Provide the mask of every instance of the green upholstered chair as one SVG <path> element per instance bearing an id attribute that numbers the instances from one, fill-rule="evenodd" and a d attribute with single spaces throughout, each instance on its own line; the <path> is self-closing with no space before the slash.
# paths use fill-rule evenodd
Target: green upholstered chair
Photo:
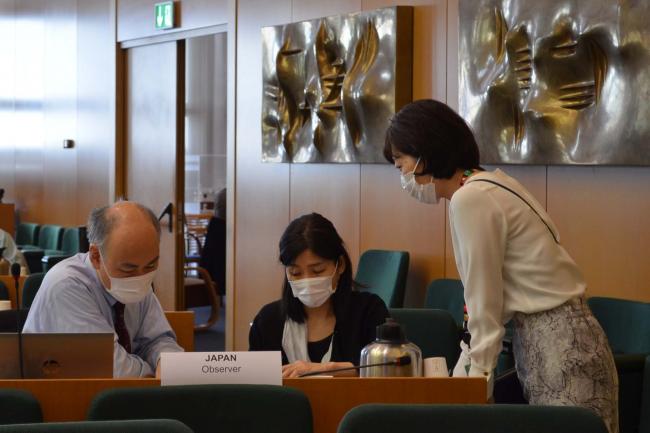
<path id="1" fill-rule="evenodd" d="M 355 280 L 365 286 L 362 290 L 377 294 L 389 308 L 401 308 L 403 305 L 409 262 L 409 253 L 402 251 L 374 250 L 367 250 L 361 255 L 357 269 Z"/>
<path id="2" fill-rule="evenodd" d="M 31 393 L 23 390 L 4 388 L 0 390 L 0 425 L 8 424 L 31 423 L 35 423 L 42 422 L 42 414 L 40 404 Z"/>
<path id="3" fill-rule="evenodd" d="M 38 243 L 39 225 L 34 223 L 19 223 L 16 232 L 16 237 L 15 241 L 19 249 L 30 248 L 37 248 Z"/>
<path id="4" fill-rule="evenodd" d="M 300 391 L 289 387 L 262 385 L 193 385 L 144 388 L 127 388 L 106 390 L 96 397 L 91 404 L 88 416 L 89 420 L 145 419 L 168 418 L 179 420 L 188 426 L 196 433 L 221 431 L 232 433 L 304 433 L 312 433 L 312 415 L 309 399 Z"/>
<path id="5" fill-rule="evenodd" d="M 461 280 L 455 279 L 436 279 L 429 284 L 426 291 L 424 308 L 441 309 L 449 311 L 455 320 L 458 327 L 462 327 L 463 319 L 463 308 L 465 304 L 464 297 L 464 289 Z"/>
<path id="6" fill-rule="evenodd" d="M 428 308 L 442 309 L 450 312 L 454 318 L 460 332 L 462 330 L 463 318 L 463 308 L 465 304 L 464 295 L 464 288 L 461 280 L 455 279 L 436 279 L 431 282 L 427 288 L 424 306 Z M 514 367 L 514 358 L 511 349 L 511 343 L 513 330 L 512 326 L 509 322 L 506 326 L 506 333 L 504 339 L 504 344 L 508 346 L 508 350 L 505 350 L 500 354 L 496 370 L 496 374 L 500 374 Z"/>
<path id="7" fill-rule="evenodd" d="M 650 433 L 650 356 L 647 356 L 645 362 L 643 384 L 641 407 L 642 408 L 640 416 L 639 429 L 639 433 Z"/>
<path id="8" fill-rule="evenodd" d="M 0 426 L 0 433 L 81 433 L 192 433 L 192 430 L 181 422 L 176 420 L 164 419 L 156 419 L 154 420 L 139 420 L 93 421 L 27 424 L 23 424 Z"/>
<path id="9" fill-rule="evenodd" d="M 492 433 L 607 433 L 607 429 L 603 421 L 593 412 L 585 408 L 561 406 L 497 405 L 410 405 L 368 404 L 351 409 L 343 418 L 338 429 L 338 433 L 391 433 L 398 432 L 421 433 L 465 433 L 469 432 Z"/>
<path id="10" fill-rule="evenodd" d="M 453 368 L 457 361 L 460 352 L 459 339 L 459 335 L 456 324 L 451 314 L 445 310 L 433 309 L 407 309 L 390 309 L 390 316 L 403 326 L 408 340 L 417 345 L 422 351 L 423 358 L 434 357 L 445 357 L 449 369 Z"/>
<path id="11" fill-rule="evenodd" d="M 638 432 L 641 423 L 644 410 L 643 402 L 644 392 L 644 379 L 646 364 L 649 357 L 645 355 L 633 354 L 618 354 L 614 356 L 618 375 L 619 385 L 618 401 L 619 413 L 619 429 L 620 433 L 633 433 Z M 645 406 L 646 416 L 650 410 L 650 406 Z"/>
<path id="12" fill-rule="evenodd" d="M 48 250 L 59 250 L 60 248 L 63 232 L 63 227 L 56 225 L 42 225 L 39 230 L 37 248 L 22 249 L 22 251 L 31 273 L 42 272 L 42 259 Z"/>
<path id="13" fill-rule="evenodd" d="M 43 273 L 49 271 L 54 265 L 82 251 L 82 246 L 85 235 L 85 227 L 64 228 L 60 250 L 45 250 L 44 255 L 41 260 Z"/>
<path id="14" fill-rule="evenodd" d="M 5 282 L 0 281 L 0 300 L 9 300 L 9 294 L 8 289 L 4 283 Z"/>
<path id="15" fill-rule="evenodd" d="M 650 354 L 650 303 L 603 297 L 593 297 L 588 299 L 588 305 L 606 333 L 613 354 Z"/>
<path id="16" fill-rule="evenodd" d="M 21 300 L 21 308 L 25 309 L 29 309 L 42 283 L 45 273 L 35 273 L 29 275 L 26 279 L 24 283 Z"/>

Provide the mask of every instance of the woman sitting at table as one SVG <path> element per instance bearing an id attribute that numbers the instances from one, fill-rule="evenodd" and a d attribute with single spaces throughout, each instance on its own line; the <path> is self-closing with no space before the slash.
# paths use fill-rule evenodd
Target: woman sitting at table
<path id="1" fill-rule="evenodd" d="M 254 319 L 249 335 L 249 349 L 253 351 L 282 351 L 283 377 L 296 377 L 304 373 L 323 370 L 358 366 L 361 349 L 375 339 L 376 326 L 383 323 L 389 315 L 384 302 L 374 294 L 357 291 L 358 285 L 353 279 L 351 262 L 342 240 L 331 222 L 315 212 L 298 218 L 291 222 L 280 239 L 280 261 L 285 267 L 285 275 L 281 299 L 263 307 Z M 353 370 L 340 373 L 347 375 L 356 375 Z"/>

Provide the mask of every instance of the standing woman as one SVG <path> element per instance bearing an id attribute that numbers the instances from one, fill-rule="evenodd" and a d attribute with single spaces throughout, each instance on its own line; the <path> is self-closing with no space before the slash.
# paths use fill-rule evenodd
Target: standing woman
<path id="1" fill-rule="evenodd" d="M 395 115 L 387 131 L 384 155 L 401 173 L 402 187 L 412 196 L 422 202 L 436 204 L 441 197 L 449 200 L 449 218 L 456 263 L 465 289 L 464 294 L 469 316 L 468 328 L 471 335 L 471 348 L 466 349 L 453 374 L 487 377 L 491 394 L 492 374 L 501 350 L 505 323 L 513 319 L 515 331 L 513 344 L 517 373 L 530 404 L 580 406 L 594 410 L 604 421 L 611 433 L 618 433 L 618 382 L 614 361 L 604 332 L 588 308 L 584 296 L 586 284 L 576 264 L 562 246 L 557 229 L 544 209 L 522 185 L 499 169 L 488 173 L 479 166 L 479 151 L 474 136 L 464 120 L 445 104 L 432 100 L 420 100 L 407 105 Z M 469 369 L 465 368 L 464 356 L 469 362 Z"/>

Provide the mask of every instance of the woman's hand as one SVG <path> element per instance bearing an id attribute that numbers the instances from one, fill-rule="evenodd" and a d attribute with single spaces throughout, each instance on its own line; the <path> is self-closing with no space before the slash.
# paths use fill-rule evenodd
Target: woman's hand
<path id="1" fill-rule="evenodd" d="M 331 363 L 317 363 L 302 361 L 297 361 L 290 364 L 284 365 L 282 367 L 282 378 L 295 378 L 304 373 L 308 373 L 308 372 L 324 370 L 330 368 L 327 366 Z"/>
<path id="2" fill-rule="evenodd" d="M 296 362 L 282 366 L 282 372 L 283 378 L 295 378 L 304 373 L 341 368 L 346 368 L 353 367 L 353 364 L 349 362 L 335 362 L 317 363 L 302 361 L 296 361 Z M 336 376 L 355 376 L 359 373 L 355 370 L 351 370 L 349 371 L 331 373 L 323 373 L 326 374 Z"/>

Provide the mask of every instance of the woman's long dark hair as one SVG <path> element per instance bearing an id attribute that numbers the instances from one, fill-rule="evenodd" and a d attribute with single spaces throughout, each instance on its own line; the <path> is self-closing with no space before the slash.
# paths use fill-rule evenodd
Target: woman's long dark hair
<path id="1" fill-rule="evenodd" d="M 292 221 L 285 230 L 279 242 L 280 261 L 285 267 L 290 266 L 301 253 L 309 249 L 316 255 L 324 259 L 337 262 L 341 257 L 345 264 L 345 269 L 340 276 L 337 288 L 331 299 L 332 299 L 335 314 L 339 319 L 339 314 L 343 309 L 350 292 L 356 289 L 358 285 L 352 278 L 352 265 L 343 241 L 330 221 L 318 213 L 310 213 L 302 216 Z M 303 323 L 306 317 L 304 307 L 300 300 L 293 296 L 292 290 L 285 273 L 281 302 L 283 318 L 288 317 L 299 323 Z"/>

